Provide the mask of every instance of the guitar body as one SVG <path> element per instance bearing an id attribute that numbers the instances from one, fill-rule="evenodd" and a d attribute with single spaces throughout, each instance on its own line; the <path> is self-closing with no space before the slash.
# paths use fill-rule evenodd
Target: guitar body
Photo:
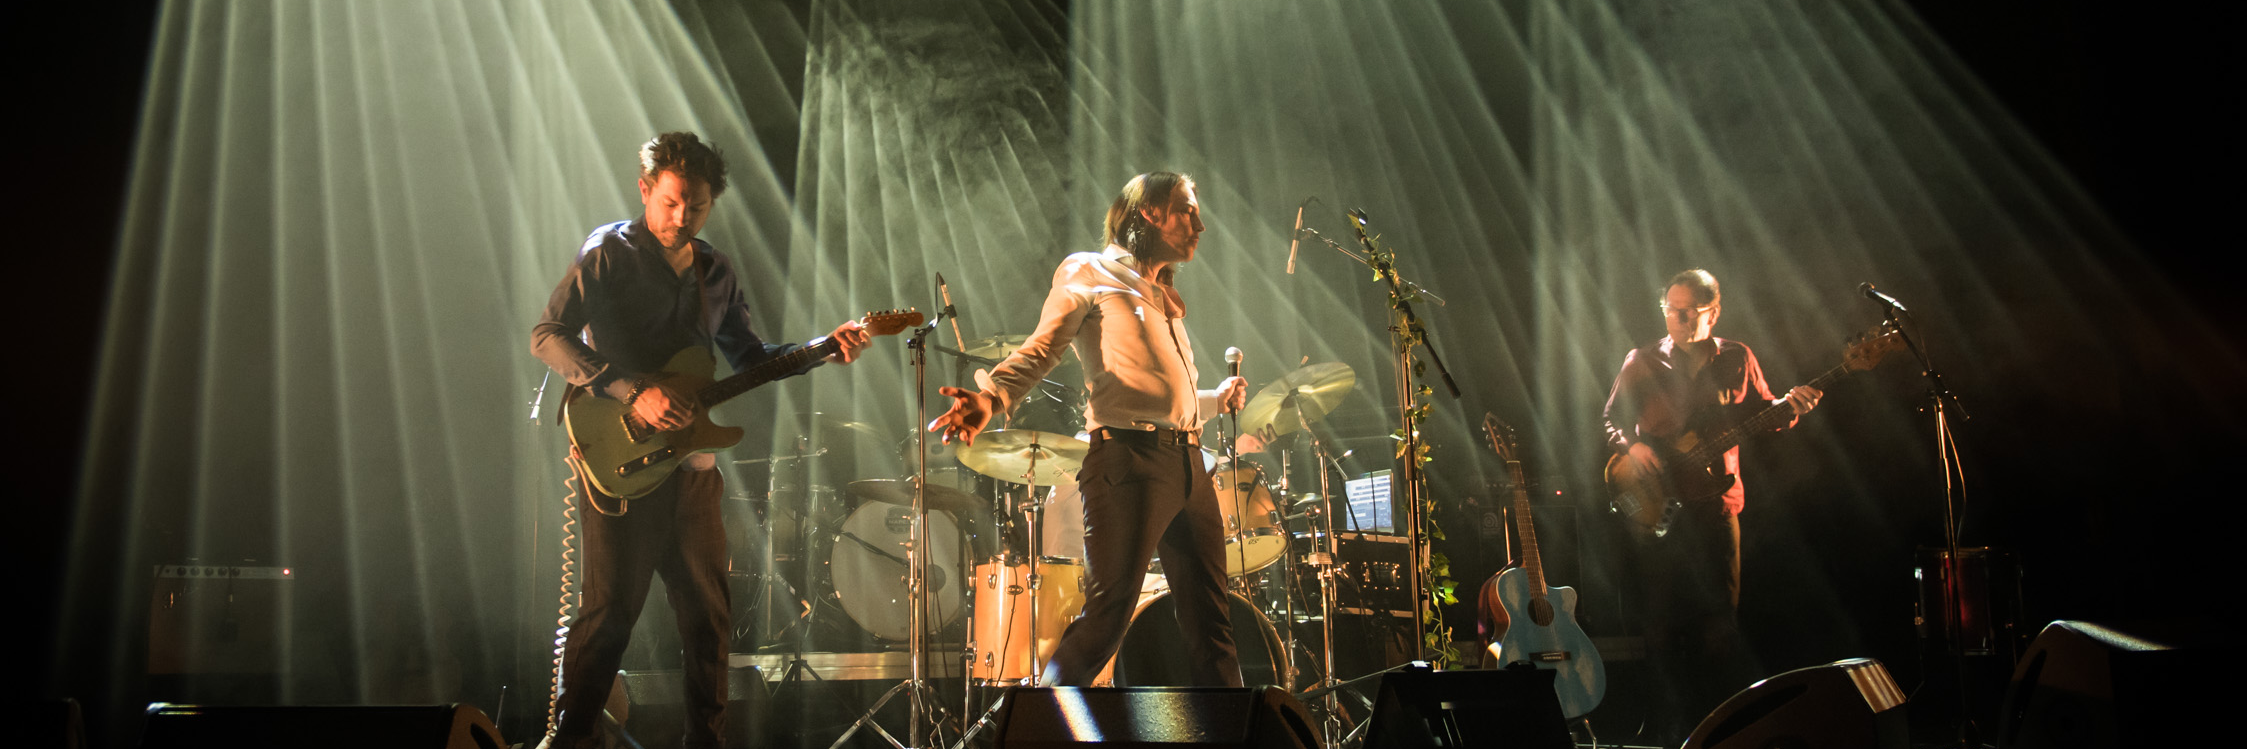
<path id="1" fill-rule="evenodd" d="M 699 409 L 691 426 L 662 433 L 640 422 L 622 402 L 593 395 L 581 388 L 571 388 L 565 397 L 562 412 L 571 441 L 577 447 L 591 479 L 602 492 L 621 499 L 640 498 L 660 486 L 689 454 L 724 449 L 738 443 L 745 433 L 742 429 L 716 425 L 708 419 L 707 403 Z M 663 382 L 690 393 L 712 385 L 716 361 L 707 349 L 690 347 L 673 356 L 663 367 Z"/>
<path id="2" fill-rule="evenodd" d="M 1697 436 L 1689 433 L 1669 445 L 1648 441 L 1662 462 L 1663 470 L 1645 473 L 1625 454 L 1611 455 L 1606 465 L 1604 479 L 1611 496 L 1611 508 L 1639 530 L 1656 537 L 1666 536 L 1677 509 L 1686 503 L 1716 498 L 1730 490 L 1737 477 L 1722 473 L 1714 464 L 1693 466 L 1687 454 L 1698 441 Z"/>
<path id="3" fill-rule="evenodd" d="M 1530 589 L 1535 582 L 1524 568 L 1514 568 L 1499 574 L 1496 584 L 1498 598 L 1510 621 L 1505 632 L 1493 650 L 1500 667 L 1523 661 L 1541 669 L 1559 671 L 1555 683 L 1564 716 L 1574 719 L 1589 712 L 1602 702 L 1606 686 L 1603 662 L 1591 641 L 1574 619 L 1579 595 L 1570 587 L 1546 587 L 1542 601 Z"/>

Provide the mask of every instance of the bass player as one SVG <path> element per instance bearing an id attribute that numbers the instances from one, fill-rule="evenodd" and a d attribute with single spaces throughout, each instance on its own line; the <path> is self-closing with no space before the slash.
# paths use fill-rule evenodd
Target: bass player
<path id="1" fill-rule="evenodd" d="M 1639 475 L 1659 476 L 1665 467 L 1660 448 L 1673 448 L 1689 434 L 1714 434 L 1784 400 L 1794 414 L 1777 428 L 1789 428 L 1816 405 L 1823 393 L 1806 385 L 1795 387 L 1782 399 L 1772 397 L 1754 353 L 1743 343 L 1713 336 L 1713 327 L 1721 315 L 1721 291 L 1716 277 L 1698 268 L 1677 273 L 1666 286 L 1661 304 L 1668 336 L 1629 352 L 1614 383 L 1604 411 L 1608 444 Z M 1725 675 L 1743 658 L 1736 618 L 1740 592 L 1740 528 L 1737 516 L 1744 506 L 1744 486 L 1739 480 L 1739 451 L 1737 445 L 1724 452 L 1720 471 L 1731 483 L 1720 495 L 1685 501 L 1661 542 L 1638 549 L 1648 623 L 1646 635 L 1658 675 L 1671 683 L 1665 692 L 1685 701 L 1675 718 L 1696 719 L 1711 696 L 1720 699 L 1741 686 Z"/>

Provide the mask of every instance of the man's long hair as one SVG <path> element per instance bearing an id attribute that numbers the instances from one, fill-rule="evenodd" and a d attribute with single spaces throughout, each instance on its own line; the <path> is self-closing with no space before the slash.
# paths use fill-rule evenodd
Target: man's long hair
<path id="1" fill-rule="evenodd" d="M 639 151 L 642 179 L 652 182 L 660 172 L 672 171 L 687 179 L 702 181 L 709 186 L 713 198 L 722 194 L 727 186 L 727 169 L 722 155 L 714 148 L 702 142 L 693 132 L 667 132 L 659 135 L 642 146 Z"/>
<path id="2" fill-rule="evenodd" d="M 1165 171 L 1154 171 L 1138 175 L 1128 180 L 1108 209 L 1104 223 L 1104 242 L 1122 248 L 1138 257 L 1150 229 L 1141 210 L 1151 206 L 1168 208 L 1177 190 L 1195 185 L 1192 178 L 1183 174 Z M 1175 272 L 1175 264 L 1165 268 L 1157 282 L 1169 285 Z"/>

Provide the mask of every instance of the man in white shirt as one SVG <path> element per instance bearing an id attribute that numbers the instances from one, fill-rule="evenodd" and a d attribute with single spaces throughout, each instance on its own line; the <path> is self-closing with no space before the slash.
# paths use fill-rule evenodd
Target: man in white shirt
<path id="1" fill-rule="evenodd" d="M 1103 251 L 1071 254 L 1057 270 L 1037 328 L 1021 348 L 998 365 L 977 392 L 948 386 L 939 391 L 956 401 L 929 429 L 970 443 L 996 413 L 1011 413 L 1029 388 L 1058 364 L 1063 347 L 1075 344 L 1090 395 L 1086 414 L 1092 446 L 1077 477 L 1084 502 L 1087 601 L 1082 615 L 1067 628 L 1040 682 L 1049 686 L 1088 686 L 1115 652 L 1129 621 L 1152 557 L 1160 550 L 1196 686 L 1243 686 L 1226 597 L 1225 536 L 1213 481 L 1199 453 L 1199 430 L 1207 419 L 1245 404 L 1246 382 L 1233 376 L 1213 390 L 1196 390 L 1198 376 L 1184 324 L 1185 304 L 1171 284 L 1177 264 L 1192 260 L 1203 227 L 1193 181 L 1182 174 L 1152 171 L 1129 180 L 1106 214 Z"/>

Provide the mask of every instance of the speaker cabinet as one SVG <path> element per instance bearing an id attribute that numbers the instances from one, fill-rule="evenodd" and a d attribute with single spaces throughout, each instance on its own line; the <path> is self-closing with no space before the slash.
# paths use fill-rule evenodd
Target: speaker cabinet
<path id="1" fill-rule="evenodd" d="M 1684 749 L 1761 749 L 1765 747 L 1820 747 L 1824 749 L 1906 749 L 1910 746 L 1906 698 L 1881 663 L 1871 659 L 1852 659 L 1786 672 L 1759 682 L 1728 699 L 1694 729 Z"/>
<path id="2" fill-rule="evenodd" d="M 1424 667 L 1408 667 L 1382 676 L 1364 745 L 1370 747 L 1526 747 L 1545 749 L 1569 749 L 1573 747 L 1555 690 L 1554 671 L 1536 669 L 1472 670 L 1438 672 Z"/>
<path id="3" fill-rule="evenodd" d="M 465 704 L 417 706 L 204 706 L 158 703 L 150 706 L 141 744 L 142 749 L 199 749 L 205 747 L 249 748 L 299 746 L 319 746 L 334 749 L 504 749 L 508 745 L 481 709 Z"/>
<path id="4" fill-rule="evenodd" d="M 1287 691 L 1276 687 L 1252 688 L 1020 688 L 1009 689 L 999 716 L 995 749 L 1054 749 L 1062 747 L 1234 747 L 1264 749 L 1316 749 L 1320 744 L 1309 714 Z"/>
<path id="5" fill-rule="evenodd" d="M 1997 746 L 2005 748 L 2163 746 L 2208 739 L 2216 732 L 2218 684 L 2227 683 L 2228 664 L 2213 662 L 2216 650 L 2192 647 L 2195 639 L 2153 628 L 2131 633 L 2087 622 L 2062 620 L 2051 623 L 2035 638 L 2016 668 L 2001 712 Z"/>

